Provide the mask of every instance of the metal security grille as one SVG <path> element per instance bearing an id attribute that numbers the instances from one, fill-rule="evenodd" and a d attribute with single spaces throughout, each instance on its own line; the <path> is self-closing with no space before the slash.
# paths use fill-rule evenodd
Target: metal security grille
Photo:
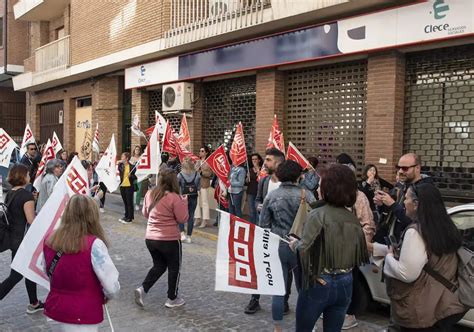
<path id="1" fill-rule="evenodd" d="M 46 143 L 48 139 L 52 137 L 54 131 L 56 133 L 60 141 L 63 141 L 63 120 L 62 122 L 63 114 L 63 101 L 56 101 L 58 102 L 49 103 L 40 105 L 40 143 Z"/>
<path id="2" fill-rule="evenodd" d="M 155 119 L 155 111 L 159 111 L 164 117 L 166 119 L 170 121 L 173 128 L 176 132 L 180 132 L 179 131 L 181 120 L 182 115 L 163 115 L 162 110 L 162 89 L 157 90 L 153 90 L 149 92 L 149 125 L 151 126 L 155 125 L 156 120 Z"/>
<path id="3" fill-rule="evenodd" d="M 21 143 L 26 123 L 25 108 L 25 103 L 19 102 L 0 102 L 0 124 L 17 143 Z"/>
<path id="4" fill-rule="evenodd" d="M 249 76 L 236 79 L 225 80 L 206 83 L 204 86 L 204 96 L 205 100 L 203 129 L 204 143 L 211 145 L 213 149 L 224 143 L 227 149 L 231 147 L 236 123 L 241 121 L 243 126 L 247 151 L 249 153 L 253 152 L 255 147 L 256 96 L 256 76 Z"/>
<path id="5" fill-rule="evenodd" d="M 422 172 L 433 177 L 436 184 L 446 198 L 457 200 L 474 198 L 474 69 L 474 47 L 470 45 L 416 53 L 407 55 L 406 62 L 406 92 L 404 126 L 404 152 L 416 152 L 422 159 Z"/>
<path id="6" fill-rule="evenodd" d="M 306 157 L 316 156 L 321 163 L 333 163 L 338 154 L 344 152 L 350 155 L 356 163 L 359 173 L 364 164 L 366 99 L 367 85 L 367 61 L 360 61 L 292 71 L 288 72 L 285 92 L 286 96 L 286 140 L 295 144 Z"/>

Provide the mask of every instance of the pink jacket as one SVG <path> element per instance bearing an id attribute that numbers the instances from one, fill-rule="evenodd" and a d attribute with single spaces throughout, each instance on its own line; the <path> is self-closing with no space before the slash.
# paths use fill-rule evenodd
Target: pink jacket
<path id="1" fill-rule="evenodd" d="M 146 239 L 153 240 L 171 241 L 180 239 L 180 234 L 178 224 L 184 224 L 188 219 L 188 205 L 187 198 L 183 198 L 179 195 L 175 193 L 167 193 L 153 208 L 149 213 L 149 209 L 152 204 L 151 195 L 151 191 L 148 191 L 145 197 L 142 212 L 145 217 L 148 218 L 148 222 L 146 232 Z"/>

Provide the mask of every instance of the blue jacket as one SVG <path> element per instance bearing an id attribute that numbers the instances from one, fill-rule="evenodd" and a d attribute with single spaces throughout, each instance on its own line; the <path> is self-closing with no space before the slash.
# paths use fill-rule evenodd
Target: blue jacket
<path id="1" fill-rule="evenodd" d="M 300 182 L 300 186 L 301 188 L 306 189 L 313 192 L 318 188 L 320 179 L 319 177 L 314 170 L 307 171 L 309 172 L 304 173 L 304 179 Z"/>
<path id="2" fill-rule="evenodd" d="M 290 182 L 282 182 L 280 187 L 267 194 L 266 198 L 264 200 L 258 225 L 264 228 L 270 228 L 272 232 L 282 237 L 286 236 L 290 231 L 300 205 L 302 189 Z M 306 190 L 305 196 L 308 204 L 312 203 L 316 201 L 313 194 L 310 191 Z"/>
<path id="3" fill-rule="evenodd" d="M 236 166 L 232 166 L 229 174 L 230 186 L 228 192 L 233 194 L 237 194 L 243 191 L 245 183 L 246 173 L 246 171 L 244 167 L 240 166 L 234 167 Z"/>

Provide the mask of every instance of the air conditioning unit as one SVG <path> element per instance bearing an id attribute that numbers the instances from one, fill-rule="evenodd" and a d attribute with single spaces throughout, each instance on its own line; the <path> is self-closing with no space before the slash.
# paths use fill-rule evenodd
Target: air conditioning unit
<path id="1" fill-rule="evenodd" d="M 181 82 L 167 85 L 163 85 L 162 92 L 162 107 L 163 113 L 175 113 L 179 111 L 186 110 L 192 110 L 193 106 L 194 94 L 194 84 L 186 82 Z"/>

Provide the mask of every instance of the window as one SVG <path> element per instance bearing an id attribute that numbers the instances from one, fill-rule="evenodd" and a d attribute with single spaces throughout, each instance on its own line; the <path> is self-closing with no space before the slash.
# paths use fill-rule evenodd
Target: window
<path id="1" fill-rule="evenodd" d="M 92 101 L 91 97 L 84 97 L 82 98 L 78 98 L 76 101 L 76 107 L 78 108 L 91 106 L 92 105 Z"/>

